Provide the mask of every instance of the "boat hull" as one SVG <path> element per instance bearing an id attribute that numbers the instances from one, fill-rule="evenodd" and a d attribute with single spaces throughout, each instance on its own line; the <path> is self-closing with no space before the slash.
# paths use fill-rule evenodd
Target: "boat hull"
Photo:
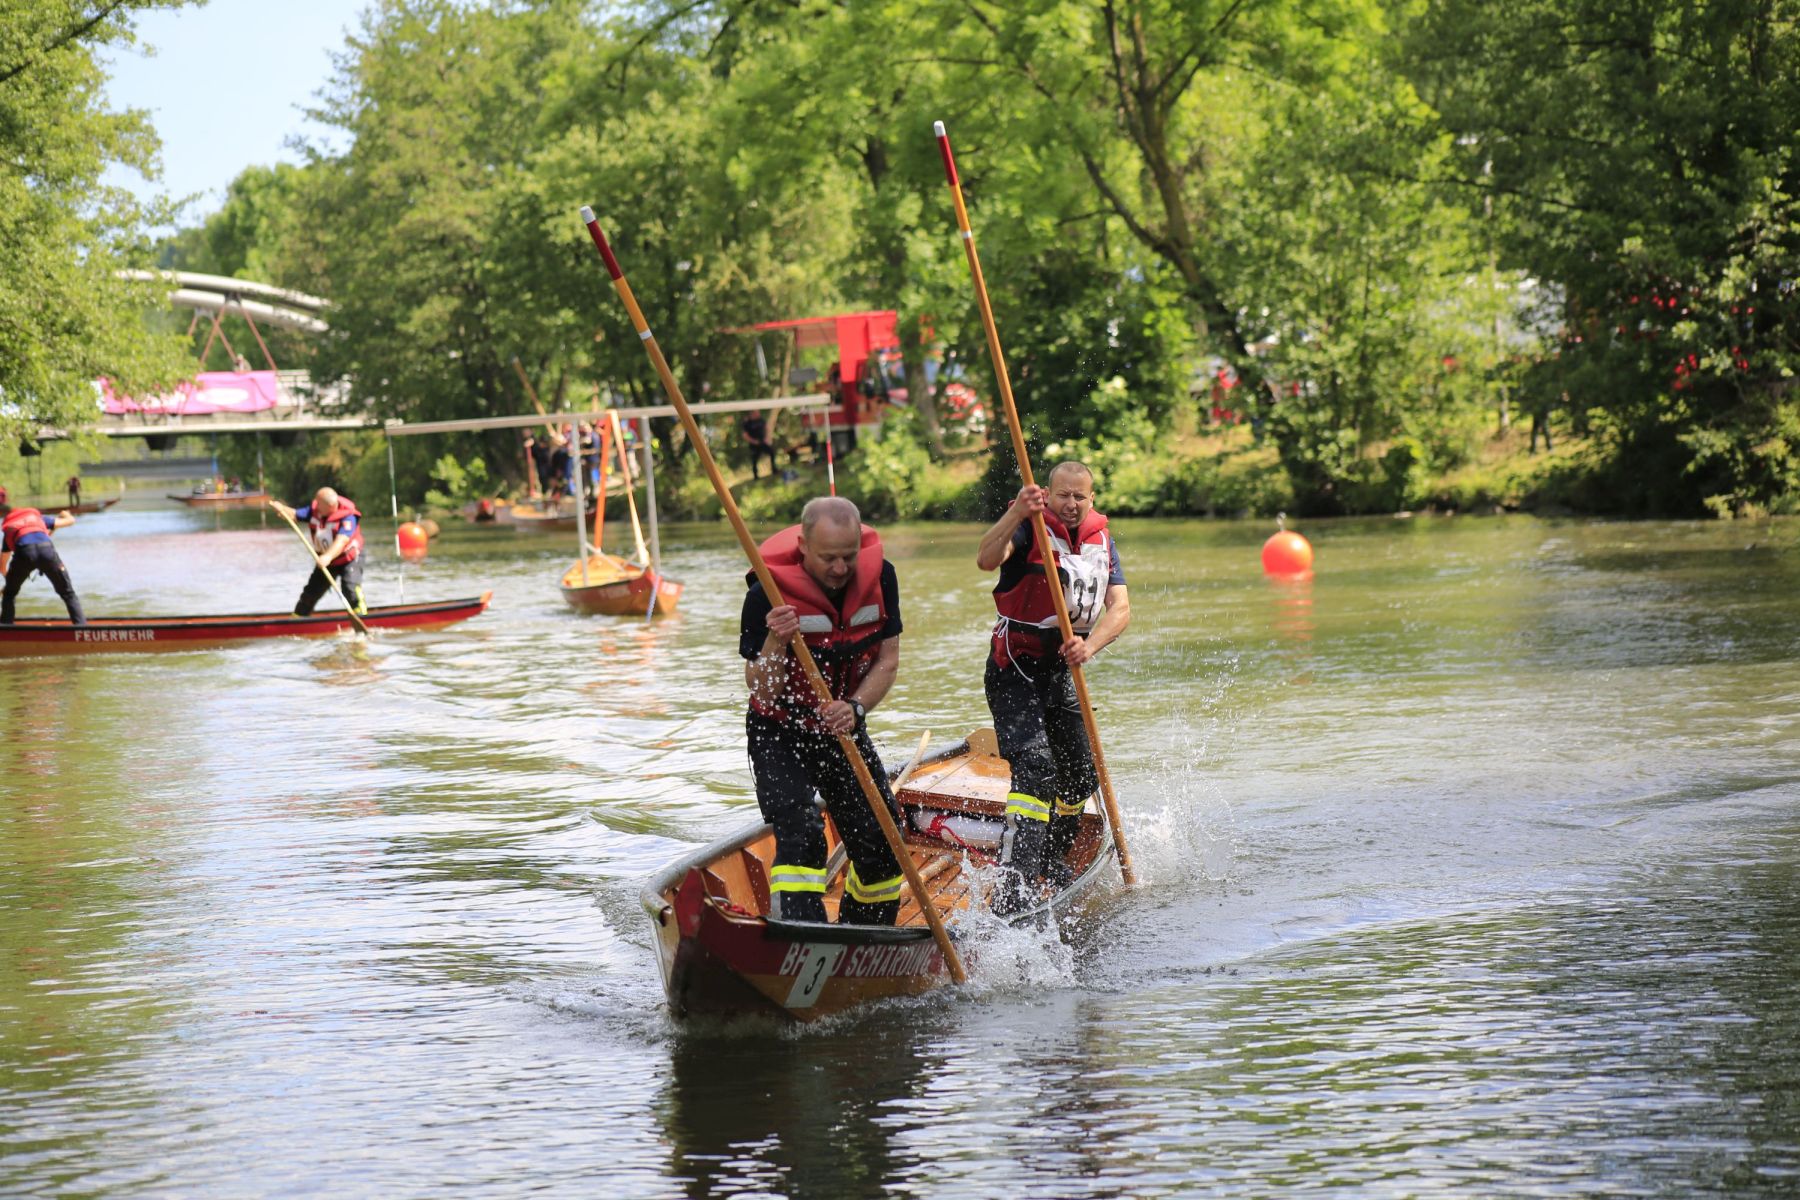
<path id="1" fill-rule="evenodd" d="M 179 501 L 191 507 L 202 508 L 245 507 L 259 507 L 265 505 L 270 496 L 265 491 L 250 492 L 234 492 L 169 494 L 169 498 Z"/>
<path id="2" fill-rule="evenodd" d="M 188 617 L 120 617 L 91 619 L 87 626 L 73 627 L 67 619 L 21 619 L 11 626 L 0 626 L 0 658 L 97 653 L 175 651 L 208 648 L 274 637 L 323 637 L 356 628 L 346 613 L 337 609 L 299 618 L 289 614 L 234 614 Z M 479 598 L 371 608 L 362 618 L 370 629 L 409 630 L 437 629 L 477 616 L 487 608 L 492 592 L 484 592 Z"/>
<path id="3" fill-rule="evenodd" d="M 678 861 L 648 881 L 640 899 L 651 920 L 668 1004 L 675 1016 L 768 1014 L 799 1022 L 819 1020 L 874 1001 L 922 994 L 950 982 L 949 968 L 909 893 L 894 928 L 788 922 L 770 918 L 767 880 L 774 853 L 773 833 L 761 823 Z M 987 906 L 983 879 L 967 871 L 980 846 L 998 843 L 1010 770 L 993 745 L 992 732 L 983 729 L 958 746 L 928 759 L 898 797 L 906 818 L 906 845 L 955 938 L 957 922 L 973 908 Z M 1044 892 L 1031 910 L 1004 919 L 1016 924 L 1043 922 L 1075 907 L 1109 871 L 1114 847 L 1102 818 L 1089 812 L 1069 856 L 1067 882 Z M 843 872 L 836 866 L 827 896 L 828 911 L 841 901 Z M 839 845 L 828 821 L 828 840 Z"/>
<path id="4" fill-rule="evenodd" d="M 580 563 L 565 573 L 560 586 L 564 600 L 573 609 L 584 614 L 646 616 L 655 593 L 655 615 L 672 615 L 676 610 L 684 584 L 612 555 L 596 555 L 589 558 L 589 583 L 582 583 Z"/>
<path id="5" fill-rule="evenodd" d="M 30 505 L 47 515 L 65 512 L 75 515 L 85 515 L 102 513 L 119 502 L 120 498 L 116 496 L 95 500 L 83 501 L 78 504 L 56 504 L 52 502 L 34 503 Z"/>
<path id="6" fill-rule="evenodd" d="M 545 510 L 531 504 L 515 503 L 496 511 L 495 519 L 498 523 L 529 531 L 548 532 L 574 531 L 577 526 L 576 515 L 572 504 L 564 511 L 560 508 Z M 594 509 L 590 507 L 587 513 L 587 524 L 591 529 L 594 518 Z"/>

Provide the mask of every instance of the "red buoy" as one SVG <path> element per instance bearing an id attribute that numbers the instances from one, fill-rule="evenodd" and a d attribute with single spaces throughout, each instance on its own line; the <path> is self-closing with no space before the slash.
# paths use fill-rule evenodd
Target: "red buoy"
<path id="1" fill-rule="evenodd" d="M 1313 548 L 1305 537 L 1297 533 L 1283 530 L 1273 535 L 1264 543 L 1261 554 L 1263 567 L 1266 573 L 1273 576 L 1292 576 L 1310 573 L 1313 562 Z"/>
<path id="2" fill-rule="evenodd" d="M 408 561 L 419 561 L 427 556 L 429 538 L 426 529 L 417 523 L 409 521 L 400 525 L 396 532 L 397 547 L 402 558 Z"/>

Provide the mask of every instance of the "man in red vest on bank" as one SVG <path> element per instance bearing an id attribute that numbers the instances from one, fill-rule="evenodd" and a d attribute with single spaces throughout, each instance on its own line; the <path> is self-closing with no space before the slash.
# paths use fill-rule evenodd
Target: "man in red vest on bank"
<path id="1" fill-rule="evenodd" d="M 0 624 L 14 624 L 16 596 L 32 572 L 42 573 L 50 581 L 65 605 L 72 625 L 80 626 L 88 624 L 66 568 L 51 541 L 54 530 L 73 523 L 76 517 L 64 511 L 46 521 L 38 509 L 9 507 L 6 489 L 0 486 L 0 576 L 4 577 L 4 590 L 0 600 Z"/>
<path id="2" fill-rule="evenodd" d="M 1093 510 L 1094 483 L 1091 471 L 1080 462 L 1066 461 L 1051 469 L 1046 486 L 1027 486 L 978 543 L 977 564 L 984 571 L 1000 570 L 993 592 L 998 613 L 985 671 L 985 689 L 1001 753 L 1012 769 L 1000 860 L 1002 873 L 993 907 L 1003 914 L 1031 906 L 1043 880 L 1062 883 L 1083 807 L 1099 787 L 1071 669 L 1084 664 L 1125 630 L 1131 618 L 1123 568 L 1105 516 Z M 1063 641 L 1031 516 L 1036 512 L 1044 517 L 1075 636 Z"/>
<path id="3" fill-rule="evenodd" d="M 362 592 L 362 552 L 364 540 L 360 525 L 360 513 L 352 502 L 327 486 L 318 490 L 311 504 L 295 509 L 273 499 L 270 505 L 290 517 L 308 522 L 315 551 L 337 580 L 347 602 L 358 615 L 366 613 L 367 607 Z M 316 565 L 295 605 L 294 616 L 308 616 L 331 586 L 331 580 Z"/>
<path id="4" fill-rule="evenodd" d="M 750 696 L 747 718 L 748 745 L 759 807 L 776 834 L 776 861 L 770 874 L 771 918 L 824 923 L 828 880 L 826 829 L 812 798 L 816 788 L 847 847 L 849 870 L 837 920 L 845 924 L 894 924 L 904 877 L 836 735 L 851 735 L 891 812 L 895 809 L 883 769 L 866 729 L 866 714 L 885 697 L 897 673 L 901 624 L 896 573 L 884 558 L 878 534 L 861 523 L 857 507 L 846 499 L 821 497 L 807 503 L 800 522 L 765 541 L 761 552 L 786 602 L 775 608 L 752 573 L 742 611 L 740 644 Z M 821 705 L 790 645 L 796 632 L 803 637 L 831 692 L 831 701 Z"/>

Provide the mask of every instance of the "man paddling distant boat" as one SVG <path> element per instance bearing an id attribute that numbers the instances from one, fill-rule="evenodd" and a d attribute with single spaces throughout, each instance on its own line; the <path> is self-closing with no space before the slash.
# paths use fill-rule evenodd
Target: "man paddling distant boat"
<path id="1" fill-rule="evenodd" d="M 290 517 L 308 522 L 315 551 L 336 579 L 349 605 L 359 615 L 368 612 L 362 589 L 362 551 L 364 543 L 359 512 L 354 504 L 327 486 L 318 490 L 311 504 L 295 509 L 275 500 L 270 501 L 271 506 Z M 315 566 L 294 609 L 295 616 L 308 616 L 331 586 L 331 581 L 321 569 Z"/>
<path id="2" fill-rule="evenodd" d="M 0 576 L 4 576 L 4 592 L 0 599 L 0 624 L 14 624 L 16 598 L 26 579 L 35 571 L 50 580 L 65 606 L 72 624 L 79 627 L 88 624 L 66 568 L 51 541 L 53 530 L 75 523 L 75 517 L 64 510 L 46 521 L 40 511 L 32 508 L 12 508 L 7 502 L 7 490 L 0 486 Z"/>
<path id="3" fill-rule="evenodd" d="M 862 524 L 856 505 L 843 498 L 815 498 L 804 507 L 801 522 L 764 541 L 760 551 L 787 603 L 773 608 L 753 573 L 742 611 L 740 645 L 749 689 L 748 744 L 759 807 L 776 834 L 776 860 L 770 874 L 771 915 L 788 920 L 824 922 L 828 879 L 826 829 L 812 798 L 816 788 L 846 844 L 850 866 L 838 920 L 843 924 L 894 925 L 904 877 L 836 735 L 851 735 L 891 811 L 894 802 L 865 723 L 866 713 L 885 697 L 897 673 L 901 624 L 896 573 L 884 558 L 878 534 Z M 789 647 L 794 634 L 801 633 L 834 699 L 822 705 Z"/>
<path id="4" fill-rule="evenodd" d="M 1093 510 L 1093 475 L 1084 464 L 1068 460 L 1051 469 L 1047 487 L 1025 485 L 1003 516 L 982 536 L 976 562 L 983 571 L 1000 570 L 993 592 L 1000 617 L 993 632 L 984 683 L 1001 755 L 1010 763 L 1012 775 L 1001 854 L 1002 875 L 994 906 L 1002 914 L 1027 907 L 1046 874 L 1056 883 L 1079 828 L 1081 808 L 1099 786 L 1071 668 L 1084 664 L 1126 630 L 1131 614 L 1121 561 L 1103 515 Z M 1049 534 L 1075 636 L 1063 642 L 1031 516 L 1041 512 Z"/>

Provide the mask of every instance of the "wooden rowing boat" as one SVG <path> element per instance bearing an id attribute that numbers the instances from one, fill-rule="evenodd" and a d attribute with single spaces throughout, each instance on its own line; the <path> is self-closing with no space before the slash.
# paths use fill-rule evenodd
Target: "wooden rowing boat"
<path id="1" fill-rule="evenodd" d="M 604 509 L 597 509 L 593 543 L 587 543 L 585 528 L 578 529 L 578 558 L 559 580 L 564 601 L 581 613 L 623 616 L 673 615 L 684 585 L 661 575 L 654 565 L 660 560 L 645 540 L 632 485 L 630 457 L 625 450 L 617 412 L 608 412 L 608 424 L 603 427 L 597 473 L 601 489 L 608 490 L 618 483 L 627 500 L 636 548 L 635 560 L 602 551 Z M 606 467 L 608 455 L 617 450 L 621 471 L 609 481 Z M 653 487 L 646 486 L 647 498 L 652 510 L 652 528 L 655 524 Z"/>
<path id="2" fill-rule="evenodd" d="M 264 505 L 270 497 L 265 490 L 250 491 L 235 491 L 168 494 L 169 498 L 177 500 L 192 507 L 202 508 L 245 507 L 258 507 Z"/>
<path id="3" fill-rule="evenodd" d="M 496 522 L 523 530 L 547 532 L 571 531 L 577 528 L 576 513 L 573 505 L 555 505 L 547 509 L 530 503 L 517 502 L 495 511 Z M 590 506 L 587 511 L 587 520 L 592 521 L 595 510 Z"/>
<path id="4" fill-rule="evenodd" d="M 52 502 L 30 503 L 29 506 L 37 509 L 47 516 L 62 512 L 66 512 L 75 515 L 84 515 L 101 513 L 118 503 L 121 497 L 115 496 L 102 499 L 83 501 L 78 504 L 57 504 Z"/>
<path id="5" fill-rule="evenodd" d="M 563 599 L 576 611 L 589 614 L 648 616 L 654 590 L 656 615 L 672 615 L 676 610 L 684 584 L 660 575 L 648 567 L 611 554 L 593 553 L 587 557 L 585 583 L 581 563 L 577 562 L 566 571 L 560 583 Z"/>
<path id="6" fill-rule="evenodd" d="M 464 504 L 459 511 L 459 515 L 465 520 L 475 523 L 491 523 L 497 521 L 500 511 L 511 506 L 512 500 L 497 498 L 485 498 Z"/>
<path id="7" fill-rule="evenodd" d="M 774 854 L 773 831 L 759 823 L 676 862 L 646 882 L 640 899 L 651 920 L 669 1007 L 675 1015 L 772 1013 L 806 1023 L 873 1000 L 924 993 L 950 981 L 943 957 L 910 893 L 903 900 L 896 926 L 890 928 L 792 922 L 771 918 L 768 881 Z M 969 870 L 973 860 L 999 843 L 1011 773 L 989 729 L 972 733 L 964 742 L 925 759 L 898 795 L 908 847 L 953 937 L 972 904 L 987 905 L 986 884 Z M 1066 882 L 1043 893 L 1041 906 L 1004 919 L 1012 924 L 1035 923 L 1069 910 L 1104 876 L 1114 853 L 1111 838 L 1100 815 L 1088 811 L 1066 863 Z M 832 873 L 826 899 L 827 913 L 835 916 L 845 884 L 842 846 L 828 818 Z"/>
<path id="8" fill-rule="evenodd" d="M 0 657 L 78 654 L 95 652 L 189 650 L 271 637 L 331 635 L 354 627 L 342 609 L 302 617 L 278 613 L 193 616 L 91 618 L 87 626 L 75 627 L 66 619 L 20 619 L 11 626 L 0 625 Z M 485 592 L 479 598 L 373 607 L 362 618 L 371 629 L 437 629 L 477 616 L 487 608 L 492 592 Z"/>

